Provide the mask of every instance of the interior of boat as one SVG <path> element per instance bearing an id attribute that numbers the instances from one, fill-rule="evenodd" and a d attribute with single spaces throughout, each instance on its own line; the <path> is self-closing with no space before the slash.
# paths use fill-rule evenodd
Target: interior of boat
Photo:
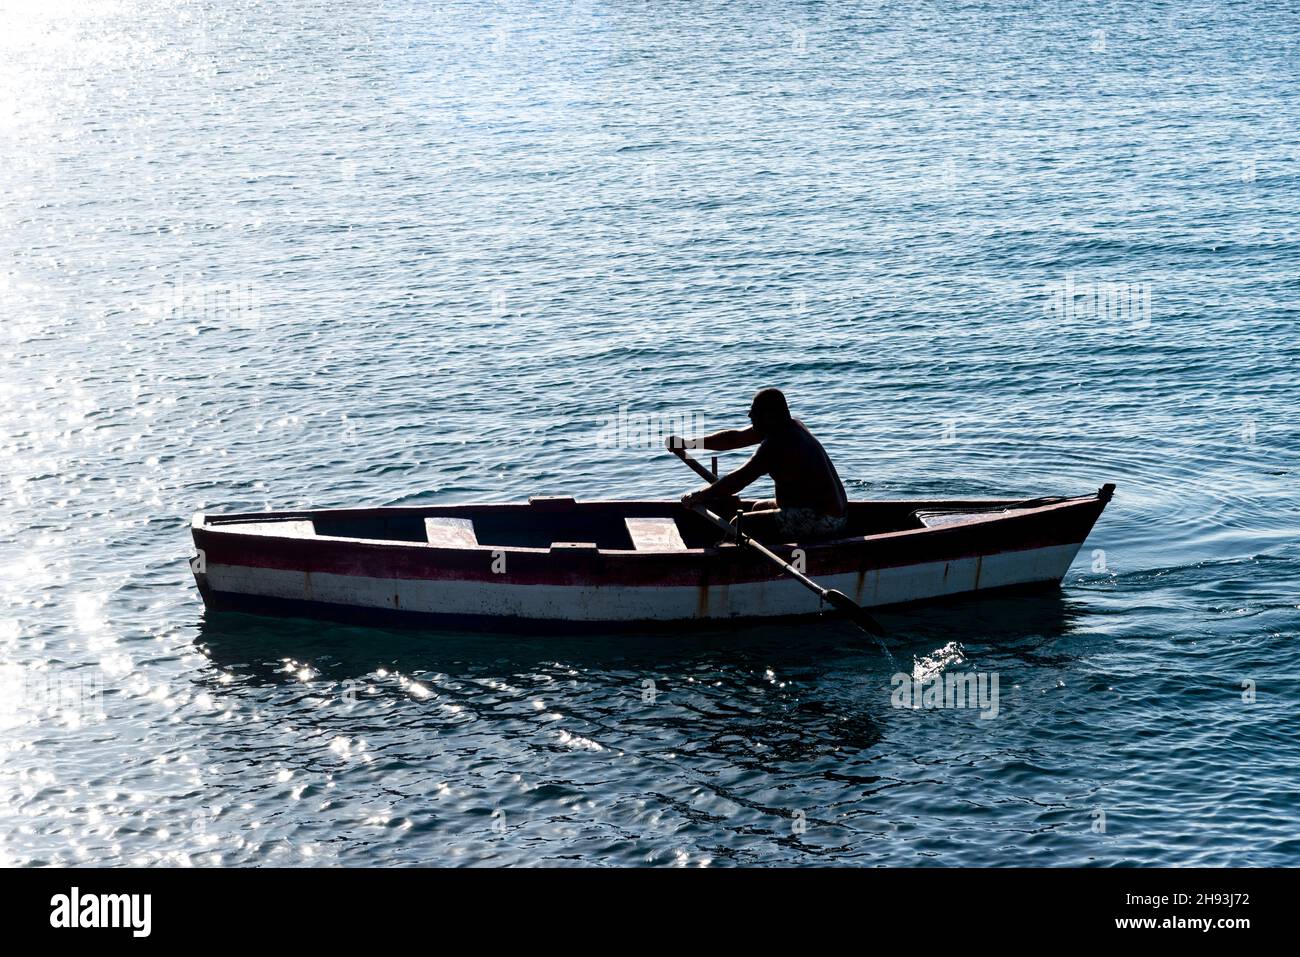
<path id="1" fill-rule="evenodd" d="M 674 502 L 576 502 L 570 498 L 532 498 L 527 504 L 366 509 L 208 517 L 207 525 L 254 525 L 263 533 L 425 543 L 448 547 L 593 547 L 606 550 L 667 551 L 716 545 L 722 536 L 713 524 Z M 1032 504 L 1013 501 L 900 501 L 850 501 L 848 529 L 834 535 L 835 540 L 941 525 L 993 511 Z M 719 510 L 728 519 L 736 508 Z"/>

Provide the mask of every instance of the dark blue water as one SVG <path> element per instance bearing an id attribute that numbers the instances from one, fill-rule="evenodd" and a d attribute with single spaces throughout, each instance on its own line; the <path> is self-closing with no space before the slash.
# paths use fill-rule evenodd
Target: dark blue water
<path id="1" fill-rule="evenodd" d="M 1300 650 L 1300 463 L 1297 11 L 1247 3 L 404 3 L 125 2 L 19 4 L 0 36 L 0 488 L 0 663 L 0 860 L 20 864 L 1300 864 Z M 978 602 L 889 616 L 891 653 L 836 622 L 697 634 L 533 639 L 368 630 L 204 613 L 187 566 L 191 512 L 359 504 L 680 495 L 694 480 L 651 441 L 600 442 L 608 418 L 670 413 L 714 428 L 740 423 L 755 387 L 779 384 L 834 457 L 854 498 L 1082 494 L 1114 481 L 1119 490 L 1056 597 Z M 893 708 L 892 675 L 996 674 L 999 710 Z"/>

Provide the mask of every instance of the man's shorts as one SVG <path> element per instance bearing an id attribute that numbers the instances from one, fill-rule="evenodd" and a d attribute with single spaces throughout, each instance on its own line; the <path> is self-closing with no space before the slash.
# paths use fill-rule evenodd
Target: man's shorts
<path id="1" fill-rule="evenodd" d="M 775 525 L 783 540 L 792 541 L 813 538 L 831 537 L 846 530 L 848 525 L 847 516 L 831 516 L 806 508 L 779 508 L 776 512 Z M 776 507 L 776 501 L 769 501 L 756 502 L 752 510 L 766 510 Z"/>

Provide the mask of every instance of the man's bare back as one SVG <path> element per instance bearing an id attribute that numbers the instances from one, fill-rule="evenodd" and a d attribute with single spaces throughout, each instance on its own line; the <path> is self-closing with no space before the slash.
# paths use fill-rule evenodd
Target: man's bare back
<path id="1" fill-rule="evenodd" d="M 806 508 L 823 515 L 838 517 L 846 514 L 847 498 L 841 481 L 828 455 L 821 444 L 799 419 L 791 419 L 787 427 L 764 438 L 751 461 L 756 461 L 763 472 L 771 476 L 775 485 L 777 506 L 781 508 Z"/>

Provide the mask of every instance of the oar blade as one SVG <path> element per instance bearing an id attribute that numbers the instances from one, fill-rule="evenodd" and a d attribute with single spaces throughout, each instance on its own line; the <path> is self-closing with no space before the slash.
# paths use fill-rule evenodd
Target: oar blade
<path id="1" fill-rule="evenodd" d="M 876 637 L 882 637 L 887 633 L 878 621 L 844 593 L 833 589 L 828 589 L 824 597 L 834 608 L 844 614 L 864 631 Z"/>

